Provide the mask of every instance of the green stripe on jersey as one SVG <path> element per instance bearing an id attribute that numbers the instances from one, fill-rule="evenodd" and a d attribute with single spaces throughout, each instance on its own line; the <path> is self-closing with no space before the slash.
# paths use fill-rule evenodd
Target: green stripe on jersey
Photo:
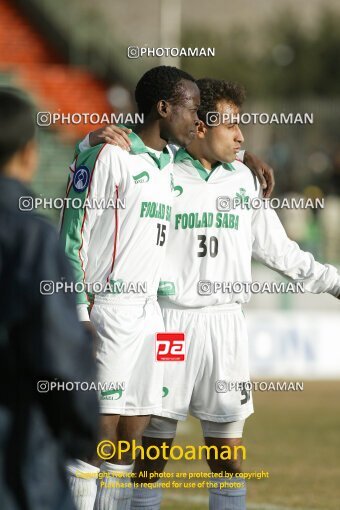
<path id="1" fill-rule="evenodd" d="M 166 146 L 161 153 L 159 159 L 156 154 L 151 151 L 147 148 L 142 140 L 136 133 L 133 132 L 128 135 L 132 143 L 130 153 L 135 155 L 143 153 L 147 153 L 152 159 L 156 164 L 160 170 L 161 170 L 170 163 L 171 157 L 169 151 Z"/>
<path id="2" fill-rule="evenodd" d="M 82 246 L 82 228 L 85 212 L 85 208 L 81 207 L 77 208 L 65 207 L 64 212 L 63 221 L 60 233 L 60 239 L 65 251 L 73 269 L 76 282 L 84 282 L 84 273 L 79 254 L 80 247 Z M 71 199 L 77 198 L 83 204 L 88 195 L 92 175 L 98 155 L 104 144 L 100 144 L 85 151 L 79 154 L 74 174 L 74 176 L 81 166 L 88 168 L 88 181 L 87 185 L 83 191 L 76 191 L 72 183 L 68 196 Z M 84 293 L 76 293 L 76 300 L 78 304 L 89 304 L 85 291 Z"/>

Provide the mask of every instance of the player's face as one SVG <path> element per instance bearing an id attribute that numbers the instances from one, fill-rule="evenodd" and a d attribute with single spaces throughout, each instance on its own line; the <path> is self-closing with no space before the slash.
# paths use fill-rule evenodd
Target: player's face
<path id="1" fill-rule="evenodd" d="M 244 138 L 237 122 L 237 115 L 239 114 L 239 110 L 237 106 L 229 102 L 223 100 L 218 103 L 217 111 L 221 114 L 221 122 L 218 126 L 208 127 L 205 136 L 205 143 L 213 160 L 230 163 L 236 159 L 236 153 L 240 150 L 241 145 L 244 141 Z"/>
<path id="2" fill-rule="evenodd" d="M 161 126 L 161 136 L 169 142 L 185 147 L 195 138 L 197 129 L 198 120 L 197 113 L 200 102 L 200 93 L 197 85 L 193 82 L 186 80 L 182 80 L 179 97 L 172 103 L 168 103 L 168 114 L 163 120 Z"/>

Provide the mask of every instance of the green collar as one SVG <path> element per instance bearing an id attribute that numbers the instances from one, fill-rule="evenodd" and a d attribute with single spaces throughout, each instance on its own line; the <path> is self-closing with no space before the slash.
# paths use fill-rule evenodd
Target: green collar
<path id="1" fill-rule="evenodd" d="M 131 148 L 130 153 L 135 155 L 144 153 L 148 153 L 161 171 L 165 166 L 169 164 L 171 159 L 169 151 L 167 147 L 164 148 L 159 158 L 152 152 L 146 147 L 142 140 L 137 134 L 132 131 L 129 135 L 128 135 L 131 141 Z M 126 127 L 122 125 L 119 125 L 119 127 Z"/>
<path id="2" fill-rule="evenodd" d="M 215 163 L 212 167 L 212 171 L 207 171 L 204 167 L 199 160 L 195 160 L 184 148 L 180 148 L 177 152 L 175 156 L 175 164 L 188 159 L 191 163 L 197 170 L 200 176 L 203 180 L 207 181 L 217 167 L 221 166 L 225 169 L 229 171 L 233 171 L 236 169 L 229 163 L 225 163 L 221 164 L 220 162 Z"/>

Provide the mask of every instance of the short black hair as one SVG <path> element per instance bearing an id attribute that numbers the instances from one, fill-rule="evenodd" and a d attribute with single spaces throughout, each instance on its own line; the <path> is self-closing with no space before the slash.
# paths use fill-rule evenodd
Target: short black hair
<path id="1" fill-rule="evenodd" d="M 19 89 L 8 87 L 0 87 L 0 172 L 15 153 L 22 149 L 26 144 L 34 138 L 35 134 L 35 119 L 34 115 L 35 111 L 33 104 L 28 99 L 26 95 Z"/>
<path id="2" fill-rule="evenodd" d="M 217 105 L 219 101 L 224 100 L 230 102 L 238 107 L 241 107 L 245 99 L 246 95 L 245 89 L 242 85 L 235 82 L 207 78 L 195 80 L 200 92 L 201 101 L 198 111 L 198 118 L 207 124 L 207 116 L 208 112 L 217 112 Z"/>
<path id="3" fill-rule="evenodd" d="M 148 115 L 155 104 L 160 100 L 175 101 L 181 96 L 181 80 L 187 80 L 195 82 L 195 79 L 187 73 L 175 67 L 167 66 L 159 66 L 151 69 L 143 75 L 137 84 L 135 91 L 135 98 L 138 108 L 139 113 L 146 115 Z"/>

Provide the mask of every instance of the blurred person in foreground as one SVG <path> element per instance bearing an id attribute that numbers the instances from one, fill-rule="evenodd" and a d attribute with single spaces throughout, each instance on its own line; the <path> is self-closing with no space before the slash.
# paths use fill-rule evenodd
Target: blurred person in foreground
<path id="1" fill-rule="evenodd" d="M 47 391 L 50 382 L 95 381 L 95 367 L 90 336 L 78 322 L 73 294 L 61 292 L 43 296 L 41 282 L 72 281 L 70 269 L 59 243 L 57 233 L 49 223 L 33 212 L 20 210 L 20 202 L 34 199 L 26 186 L 31 181 L 37 168 L 37 144 L 35 138 L 34 109 L 19 90 L 0 87 L 0 331 L 0 498 L 2 510 L 73 510 L 74 506 L 64 470 L 65 458 L 91 453 L 95 445 L 97 425 L 97 399 L 95 391 Z"/>

